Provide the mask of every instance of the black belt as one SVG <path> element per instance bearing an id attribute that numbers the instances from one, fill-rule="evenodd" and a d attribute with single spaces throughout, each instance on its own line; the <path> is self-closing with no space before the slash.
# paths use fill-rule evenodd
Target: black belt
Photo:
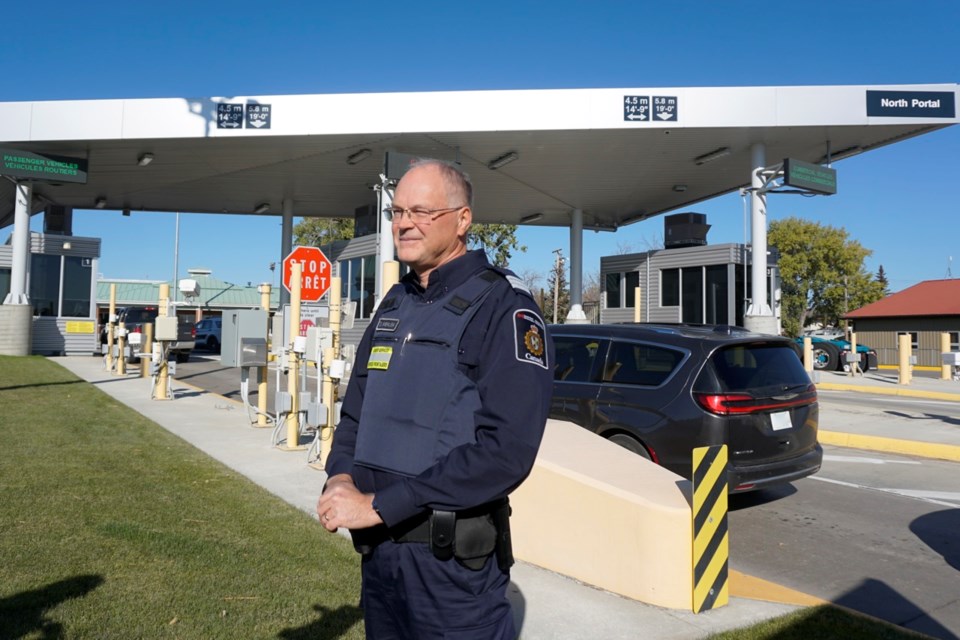
<path id="1" fill-rule="evenodd" d="M 435 556 L 442 560 L 448 560 L 455 555 L 461 563 L 473 569 L 481 568 L 487 557 L 496 550 L 501 567 L 505 572 L 513 562 L 510 543 L 508 502 L 505 498 L 481 506 L 457 512 L 436 510 L 418 515 L 392 528 L 381 526 L 351 532 L 356 550 L 365 555 L 371 553 L 375 547 L 388 540 L 398 543 L 414 543 L 429 544 Z M 459 543 L 455 540 L 459 534 L 465 535 Z"/>
<path id="2" fill-rule="evenodd" d="M 428 514 L 423 517 L 416 518 L 414 524 L 404 526 L 405 522 L 395 528 L 387 529 L 387 537 L 394 542 L 403 543 L 430 543 L 430 518 L 432 514 Z"/>

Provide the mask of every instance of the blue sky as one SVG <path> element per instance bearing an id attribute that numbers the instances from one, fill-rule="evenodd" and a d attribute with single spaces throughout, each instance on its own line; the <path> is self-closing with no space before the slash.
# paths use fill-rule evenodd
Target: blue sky
<path id="1" fill-rule="evenodd" d="M 159 3 L 79 2 L 13 3 L 4 8 L 5 36 L 0 41 L 5 80 L 0 87 L 0 101 L 175 97 L 403 91 L 628 87 L 936 83 L 960 83 L 960 3 L 955 0 L 807 2 L 795 6 L 748 1 L 658 2 L 421 2 L 401 3 L 251 2 L 236 0 L 221 3 L 169 2 Z M 837 163 L 839 194 L 829 197 L 775 196 L 769 201 L 769 220 L 797 216 L 840 227 L 873 252 L 866 265 L 873 273 L 882 264 L 894 290 L 960 272 L 960 202 L 954 186 L 960 171 L 960 127 L 953 127 Z M 280 260 L 280 218 L 214 215 L 180 215 L 179 271 L 182 278 L 188 267 L 207 267 L 218 277 L 239 284 L 271 280 L 270 263 Z M 174 274 L 175 214 L 75 211 L 73 233 L 103 238 L 100 272 L 106 277 L 168 279 Z M 587 233 L 584 244 L 585 274 L 598 271 L 600 255 L 650 249 L 662 236 L 662 217 L 609 233 Z M 518 235 L 529 250 L 512 261 L 515 271 L 545 271 L 558 247 L 568 254 L 569 232 L 565 229 L 521 229 Z M 737 194 L 696 205 L 695 210 L 708 214 L 711 243 L 744 241 L 743 204 Z"/>

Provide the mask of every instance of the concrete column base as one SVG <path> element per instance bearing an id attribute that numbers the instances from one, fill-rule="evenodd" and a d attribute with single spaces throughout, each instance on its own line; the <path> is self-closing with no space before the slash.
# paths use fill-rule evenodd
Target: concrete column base
<path id="1" fill-rule="evenodd" d="M 778 328 L 777 317 L 770 315 L 748 315 L 744 317 L 744 327 L 753 332 L 757 333 L 773 335 L 779 335 Z"/>
<path id="2" fill-rule="evenodd" d="M 31 354 L 32 347 L 32 323 L 33 319 L 32 308 L 31 304 L 5 304 L 0 306 L 0 355 L 26 356 Z"/>
<path id="3" fill-rule="evenodd" d="M 565 324 L 587 324 L 588 322 L 581 305 L 574 304 L 570 307 L 568 314 L 565 320 Z"/>

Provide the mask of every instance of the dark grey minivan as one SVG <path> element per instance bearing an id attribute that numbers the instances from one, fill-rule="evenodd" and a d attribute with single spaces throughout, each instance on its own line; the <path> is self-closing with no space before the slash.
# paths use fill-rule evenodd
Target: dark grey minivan
<path id="1" fill-rule="evenodd" d="M 788 338 L 753 333 L 738 327 L 699 325 L 643 324 L 604 325 L 554 325 L 550 327 L 556 350 L 551 418 L 567 420 L 588 429 L 689 479 L 692 467 L 692 448 L 727 443 L 729 458 L 728 477 L 730 493 L 749 491 L 802 478 L 820 470 L 823 450 L 817 441 L 818 407 L 817 393 Z"/>

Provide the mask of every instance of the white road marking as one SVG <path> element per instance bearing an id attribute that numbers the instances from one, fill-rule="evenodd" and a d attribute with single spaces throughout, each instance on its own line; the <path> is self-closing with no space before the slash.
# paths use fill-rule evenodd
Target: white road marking
<path id="1" fill-rule="evenodd" d="M 935 505 L 956 508 L 960 502 L 960 493 L 906 490 L 873 487 L 826 478 L 819 476 L 809 476 L 810 479 L 828 483 L 852 488 L 870 490 L 918 500 Z M 957 502 L 950 502 L 936 499 L 932 496 L 942 497 Z"/>
<path id="2" fill-rule="evenodd" d="M 823 458 L 825 461 L 848 462 L 878 465 L 889 464 L 897 464 L 918 465 L 923 464 L 919 461 L 897 460 L 888 460 L 873 458 L 851 456 L 835 455 L 824 455 Z"/>
<path id="3" fill-rule="evenodd" d="M 875 395 L 870 397 L 869 401 L 863 400 L 859 398 L 852 398 L 854 404 L 868 404 L 879 403 L 902 404 L 913 404 L 936 405 L 950 406 L 956 408 L 959 404 L 955 401 L 948 401 L 920 398 L 911 398 L 902 396 L 890 397 Z M 833 393 L 838 395 L 846 392 L 834 390 L 818 390 L 818 394 L 826 394 Z"/>

